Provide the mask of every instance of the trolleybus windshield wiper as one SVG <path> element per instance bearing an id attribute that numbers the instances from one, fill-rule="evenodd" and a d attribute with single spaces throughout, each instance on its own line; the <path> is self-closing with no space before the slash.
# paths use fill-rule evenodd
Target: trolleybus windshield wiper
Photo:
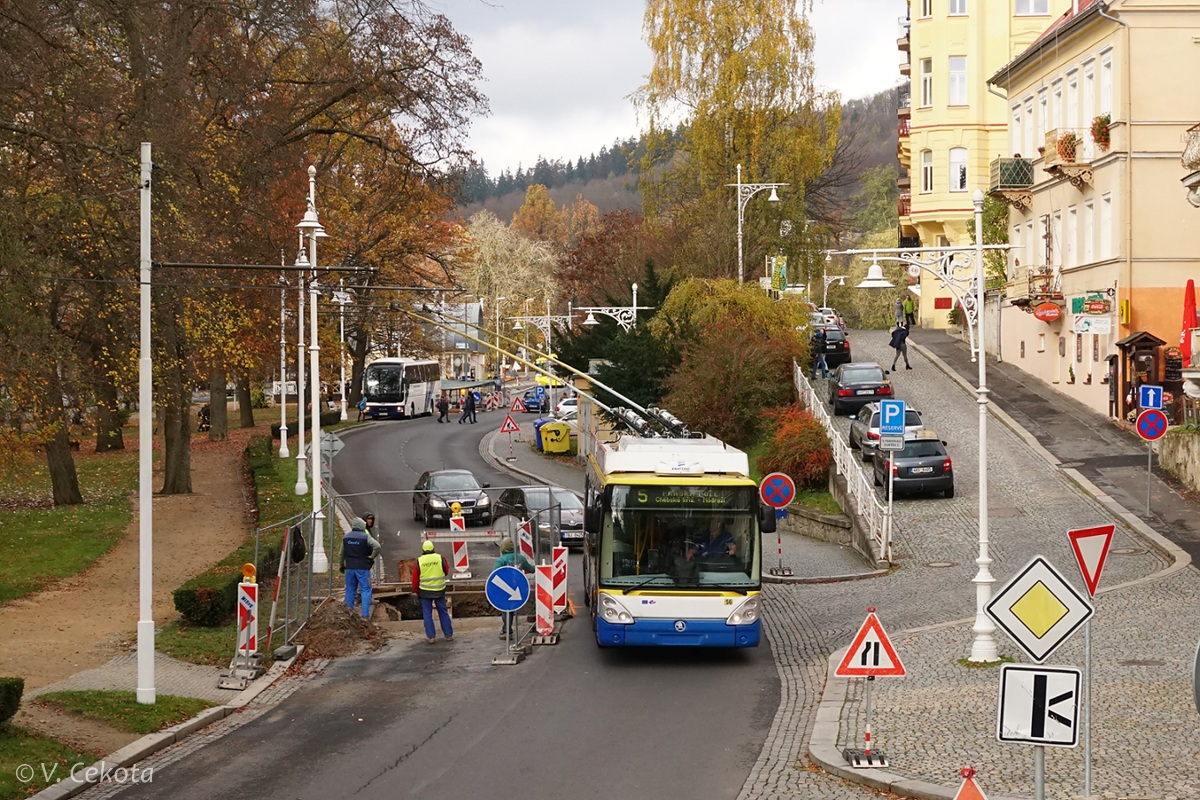
<path id="1" fill-rule="evenodd" d="M 624 589 L 621 594 L 627 594 L 635 590 L 642 588 L 659 579 L 669 579 L 669 576 L 662 574 L 656 574 L 639 583 Z"/>
<path id="2" fill-rule="evenodd" d="M 753 587 L 747 586 L 743 584 L 736 585 L 724 584 L 715 584 L 703 583 L 700 588 L 709 589 L 719 589 L 731 591 L 739 593 L 743 595 L 747 594 Z"/>

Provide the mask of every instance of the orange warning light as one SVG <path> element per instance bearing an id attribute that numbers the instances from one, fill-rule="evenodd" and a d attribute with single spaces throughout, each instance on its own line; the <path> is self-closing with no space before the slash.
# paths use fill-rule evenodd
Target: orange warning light
<path id="1" fill-rule="evenodd" d="M 242 567 L 242 573 L 244 582 L 251 583 L 255 583 L 256 570 L 255 565 L 251 563 L 245 563 Z"/>

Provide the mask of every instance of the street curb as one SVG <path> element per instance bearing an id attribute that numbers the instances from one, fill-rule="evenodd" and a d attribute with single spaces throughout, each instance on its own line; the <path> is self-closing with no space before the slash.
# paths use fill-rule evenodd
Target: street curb
<path id="1" fill-rule="evenodd" d="M 206 709 L 190 719 L 160 731 L 146 735 L 87 767 L 76 771 L 83 778 L 72 775 L 32 796 L 31 800 L 66 800 L 101 782 L 104 776 L 117 769 L 129 767 L 207 727 L 237 712 L 277 681 L 295 661 L 304 647 L 299 645 L 297 656 L 287 661 L 277 662 L 262 676 L 225 704 Z"/>

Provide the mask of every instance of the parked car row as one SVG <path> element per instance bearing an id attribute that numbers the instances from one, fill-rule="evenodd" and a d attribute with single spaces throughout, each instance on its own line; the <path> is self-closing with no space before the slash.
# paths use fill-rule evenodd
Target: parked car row
<path id="1" fill-rule="evenodd" d="M 583 507 L 578 495 L 561 487 L 527 486 L 504 489 L 494 503 L 486 491 L 489 483 L 481 483 L 473 473 L 464 469 L 447 469 L 424 472 L 413 489 L 413 518 L 428 527 L 448 527 L 456 503 L 464 521 L 464 525 L 488 525 L 502 517 L 509 516 L 524 520 L 534 520 L 542 542 L 570 547 L 583 546 Z"/>
<path id="2" fill-rule="evenodd" d="M 864 461 L 870 461 L 875 486 L 890 486 L 894 496 L 903 493 L 940 492 L 947 497 L 954 497 L 954 483 L 952 461 L 946 449 L 946 444 L 935 431 L 927 429 L 919 411 L 906 405 L 902 449 L 891 451 L 880 450 L 882 401 L 896 398 L 888 370 L 875 362 L 850 362 L 837 366 L 829 382 L 829 404 L 834 415 L 850 411 L 851 423 L 848 438 L 849 446 L 859 452 Z"/>

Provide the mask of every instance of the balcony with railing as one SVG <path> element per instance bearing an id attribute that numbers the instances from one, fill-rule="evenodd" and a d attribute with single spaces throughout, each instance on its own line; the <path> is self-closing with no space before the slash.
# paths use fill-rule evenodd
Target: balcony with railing
<path id="1" fill-rule="evenodd" d="M 910 136 L 910 119 L 906 117 L 899 120 L 897 128 L 898 138 L 906 138 Z"/>
<path id="2" fill-rule="evenodd" d="M 1200 123 L 1188 129 L 1185 134 L 1185 144 L 1181 159 L 1181 165 L 1189 173 L 1182 180 L 1188 201 L 1193 207 L 1200 207 Z"/>
<path id="3" fill-rule="evenodd" d="M 897 179 L 897 187 L 902 192 L 909 190 L 911 186 L 911 177 L 908 169 L 902 167 L 899 171 Z"/>
<path id="4" fill-rule="evenodd" d="M 1013 158 L 996 158 L 990 164 L 990 173 L 989 194 L 1016 208 L 1023 210 L 1028 209 L 1032 203 L 1033 164 L 1031 159 L 1015 157 Z"/>
<path id="5" fill-rule="evenodd" d="M 899 30 L 897 42 L 897 46 L 900 51 L 905 52 L 909 52 L 909 43 L 910 19 L 907 17 L 902 17 L 898 19 L 899 26 Z"/>
<path id="6" fill-rule="evenodd" d="M 897 210 L 898 216 L 902 219 L 909 217 L 911 213 L 911 193 L 906 192 L 902 192 L 899 196 L 897 204 Z"/>
<path id="7" fill-rule="evenodd" d="M 1066 178 L 1078 188 L 1092 180 L 1092 162 L 1108 148 L 1106 138 L 1104 147 L 1099 146 L 1088 129 L 1059 128 L 1048 131 L 1045 136 L 1045 146 L 1039 150 L 1044 157 L 1043 167 L 1046 171 Z"/>
<path id="8" fill-rule="evenodd" d="M 902 118 L 911 116 L 911 88 L 908 84 L 896 87 L 897 103 L 897 116 Z"/>
<path id="9" fill-rule="evenodd" d="M 906 77 L 910 76 L 911 72 L 911 59 L 907 59 L 899 64 L 899 71 L 900 75 Z"/>

